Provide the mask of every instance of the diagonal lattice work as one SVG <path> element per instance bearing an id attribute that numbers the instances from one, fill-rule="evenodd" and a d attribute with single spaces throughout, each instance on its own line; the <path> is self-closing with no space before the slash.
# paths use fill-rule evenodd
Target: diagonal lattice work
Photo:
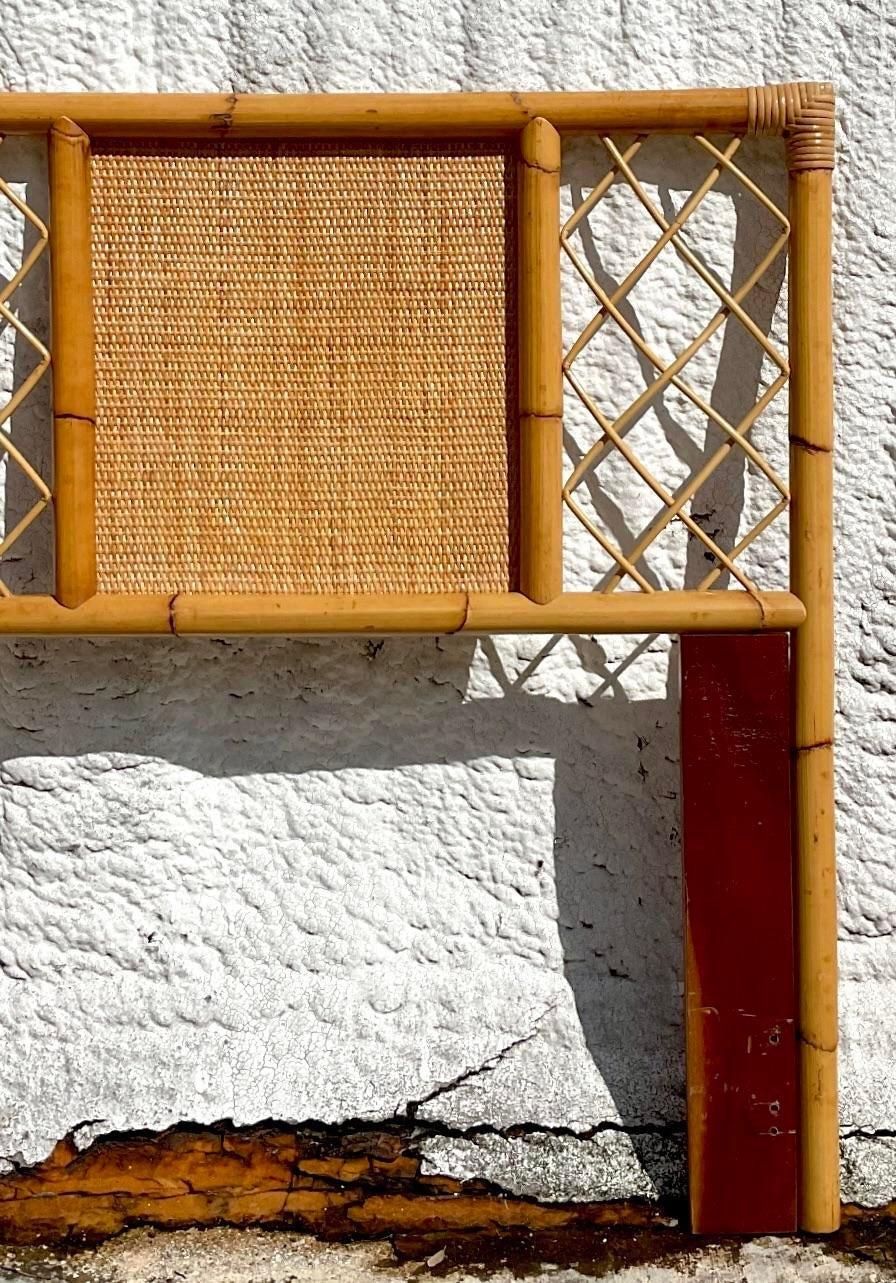
<path id="1" fill-rule="evenodd" d="M 791 227 L 785 214 L 732 160 L 743 139 L 735 137 L 722 150 L 701 134 L 694 139 L 714 163 L 671 223 L 652 201 L 631 165 L 648 136 L 640 135 L 621 151 L 610 137 L 600 138 L 611 163 L 608 171 L 562 227 L 560 245 L 600 306 L 569 349 L 563 360 L 564 377 L 601 432 L 564 482 L 563 502 L 616 564 L 601 588 L 607 594 L 629 577 L 643 593 L 655 592 L 644 573 L 643 556 L 672 521 L 678 521 L 703 545 L 714 566 L 697 586 L 698 591 L 707 589 L 726 571 L 750 594 L 757 590 L 736 560 L 790 505 L 789 487 L 749 438 L 757 420 L 788 382 L 789 363 L 743 308 L 747 297 L 787 246 Z M 737 289 L 728 290 L 681 238 L 682 230 L 722 175 L 728 173 L 770 213 L 780 230 L 767 252 Z M 663 360 L 624 315 L 620 306 L 665 248 L 670 247 L 715 295 L 718 305 L 708 324 L 670 361 Z M 675 490 L 667 488 L 631 447 L 625 435 L 648 407 L 668 387 L 673 387 L 722 432 L 724 440 Z M 774 378 L 745 416 L 732 424 L 684 378 L 685 367 L 721 328 L 733 320 L 742 325 L 758 344 L 776 372 Z M 606 292 L 571 241 L 575 233 L 616 181 L 624 181 L 660 231 L 654 244 L 611 293 Z M 777 501 L 727 553 L 688 512 L 689 503 L 734 450 L 740 450 L 773 487 Z M 654 519 L 628 549 L 619 548 L 590 517 L 576 497 L 577 488 L 614 452 L 623 458 L 663 505 Z M 656 375 L 644 390 L 614 419 L 603 411 L 578 375 L 576 361 L 608 321 L 612 319 Z"/>
<path id="2" fill-rule="evenodd" d="M 13 275 L 0 289 L 0 325 L 9 325 L 23 341 L 31 347 L 38 358 L 37 363 L 17 387 L 13 386 L 6 402 L 0 402 L 0 450 L 18 466 L 36 491 L 37 499 L 10 531 L 6 531 L 0 543 L 0 558 L 4 557 L 52 500 L 52 492 L 48 485 L 12 440 L 7 429 L 12 416 L 44 376 L 50 365 L 50 352 L 17 315 L 10 303 L 15 292 L 35 266 L 49 244 L 49 234 L 46 225 L 0 176 L 0 195 L 36 230 L 37 238 Z M 0 596 L 8 597 L 13 594 L 0 577 Z M 0 146 L 4 138 L 0 134 Z"/>

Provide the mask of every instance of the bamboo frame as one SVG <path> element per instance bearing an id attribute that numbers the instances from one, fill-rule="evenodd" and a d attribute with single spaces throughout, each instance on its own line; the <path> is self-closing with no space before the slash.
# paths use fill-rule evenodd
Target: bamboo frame
<path id="1" fill-rule="evenodd" d="M 740 303 L 787 241 L 788 221 L 732 162 L 737 136 L 723 154 L 700 131 L 719 129 L 784 135 L 806 165 L 829 153 L 825 86 L 787 85 L 761 88 L 637 93 L 245 96 L 203 95 L 0 95 L 0 129 L 36 130 L 57 121 L 51 132 L 52 185 L 59 240 L 53 260 L 57 389 L 78 378 L 74 402 L 56 394 L 58 599 L 71 606 L 86 599 L 95 588 L 92 441 L 93 400 L 89 252 L 89 142 L 86 131 L 57 113 L 74 111 L 85 130 L 95 134 L 261 137 L 276 131 L 287 136 L 517 134 L 520 142 L 520 305 L 521 521 L 519 588 L 534 601 L 545 603 L 561 592 L 560 514 L 556 508 L 562 391 L 555 353 L 559 332 L 559 286 L 549 224 L 556 209 L 560 130 L 692 131 L 717 162 L 714 171 L 671 226 L 652 205 L 628 165 L 638 140 L 622 155 L 608 136 L 604 137 L 616 173 L 622 173 L 662 232 L 656 246 L 608 299 L 571 250 L 568 237 L 582 210 L 566 226 L 560 240 L 601 303 L 601 311 L 562 363 L 569 382 L 602 428 L 603 436 L 560 489 L 563 500 L 616 560 L 618 568 L 604 588 L 611 592 L 627 574 L 644 593 L 652 588 L 635 563 L 669 521 L 677 519 L 706 545 L 716 564 L 698 588 L 705 589 L 725 570 L 749 592 L 756 591 L 734 560 L 786 507 L 791 495 L 748 440 L 751 425 L 788 378 L 787 364 L 752 323 Z M 733 295 L 721 290 L 676 234 L 724 169 L 735 174 L 783 223 L 783 231 L 764 259 Z M 663 364 L 627 322 L 617 305 L 668 242 L 720 297 L 720 310 L 696 340 L 670 365 Z M 629 450 L 624 429 L 667 384 L 678 388 L 719 426 L 729 439 L 685 486 L 672 495 Z M 746 325 L 779 370 L 775 380 L 740 424 L 729 424 L 679 377 L 679 371 L 730 315 Z M 728 556 L 684 510 L 696 487 L 719 465 L 736 442 L 781 494 L 772 510 Z M 628 557 L 608 543 L 576 502 L 572 491 L 608 447 L 621 452 L 665 507 Z M 609 423 L 571 373 L 575 355 L 611 316 L 659 372 L 647 390 L 615 423 Z M 602 194 L 603 182 L 583 207 L 584 212 Z"/>
<path id="2" fill-rule="evenodd" d="M 792 655 L 794 696 L 793 725 L 799 989 L 799 1042 L 801 1089 L 801 1153 L 800 1210 L 802 1228 L 816 1232 L 835 1231 L 840 1221 L 837 1065 L 837 890 L 835 860 L 833 765 L 834 718 L 833 545 L 833 425 L 831 311 L 831 170 L 802 140 L 788 148 L 793 239 L 790 266 L 791 388 L 790 463 L 794 501 L 791 516 L 791 583 L 808 610 L 806 622 L 794 635 Z"/>
<path id="3" fill-rule="evenodd" d="M 520 589 L 536 603 L 548 602 L 562 591 L 562 417 L 563 409 L 560 271 L 557 232 L 560 221 L 560 183 L 561 139 L 555 127 L 542 118 L 537 118 L 521 131 L 519 174 L 519 328 L 520 498 Z"/>
<path id="4" fill-rule="evenodd" d="M 0 604 L 0 634 L 39 635 L 169 634 L 424 635 L 455 633 L 701 633 L 786 631 L 801 627 L 806 612 L 798 598 L 788 592 L 768 592 L 758 597 L 738 590 L 715 594 L 671 591 L 650 595 L 627 593 L 609 597 L 587 592 L 562 594 L 545 604 L 535 603 L 521 593 L 465 593 L 336 595 L 200 594 L 125 596 L 98 594 L 76 609 L 66 609 L 52 597 L 33 595 L 11 597 Z"/>
<path id="5" fill-rule="evenodd" d="M 836 938 L 833 813 L 832 443 L 830 241 L 834 95 L 826 84 L 798 84 L 757 88 L 634 93 L 367 95 L 192 95 L 0 94 L 0 132 L 50 133 L 53 222 L 53 330 L 59 543 L 57 597 L 0 598 L 0 634 L 404 633 L 463 632 L 702 632 L 794 630 L 794 767 L 801 1060 L 801 1225 L 817 1233 L 834 1230 L 839 1220 L 836 1060 Z M 93 596 L 92 459 L 93 410 L 88 201 L 89 137 L 225 138 L 458 137 L 520 136 L 520 253 L 524 269 L 520 295 L 521 593 L 346 597 L 280 597 L 183 594 L 142 597 Z M 789 209 L 783 232 L 768 255 L 778 254 L 790 234 L 791 483 L 751 539 L 791 501 L 791 593 L 761 593 L 730 564 L 747 541 L 726 556 L 711 546 L 719 566 L 740 579 L 744 592 L 655 592 L 634 564 L 652 538 L 681 512 L 695 489 L 737 444 L 759 466 L 747 439 L 753 422 L 789 374 L 766 346 L 780 373 L 752 412 L 739 424 L 717 422 L 728 439 L 679 494 L 656 489 L 665 511 L 626 558 L 611 548 L 618 565 L 605 595 L 562 593 L 559 520 L 561 497 L 571 506 L 572 480 L 564 488 L 557 467 L 560 433 L 558 288 L 550 251 L 550 219 L 556 217 L 559 133 L 592 132 L 605 138 L 615 173 L 623 175 L 661 230 L 657 247 L 611 297 L 594 290 L 603 311 L 581 344 L 609 317 L 625 326 L 618 304 L 666 243 L 676 249 L 681 222 L 725 169 L 744 181 L 732 158 L 744 133 L 784 137 L 791 180 Z M 629 167 L 639 143 L 620 151 L 609 136 L 617 132 L 695 134 L 717 167 L 672 225 L 658 217 Z M 667 365 L 629 334 L 658 375 L 631 416 L 669 384 L 695 399 L 678 374 L 687 356 Z M 750 286 L 720 296 L 721 312 L 749 325 L 740 304 Z M 597 449 L 622 449 L 625 423 L 607 424 L 596 412 L 605 439 Z M 626 573 L 642 592 L 612 594 Z M 736 136 L 724 151 L 707 137 L 718 132 Z M 569 377 L 579 345 L 565 357 Z"/>
<path id="6" fill-rule="evenodd" d="M 54 419 L 54 488 L 56 567 L 56 596 L 63 606 L 76 608 L 97 592 L 95 516 L 95 422 L 96 406 L 90 237 L 90 143 L 86 134 L 65 116 L 54 123 L 49 133 L 48 150 L 52 237 L 51 256 L 51 303 Z"/>
<path id="7" fill-rule="evenodd" d="M 619 131 L 685 133 L 700 131 L 742 133 L 750 127 L 750 89 L 742 88 L 660 91 L 557 93 L 315 94 L 302 95 L 36 93 L 0 94 L 0 133 L 45 133 L 59 117 L 72 116 L 91 137 L 370 137 L 456 137 L 474 134 L 513 135 L 540 116 L 564 132 Z"/>

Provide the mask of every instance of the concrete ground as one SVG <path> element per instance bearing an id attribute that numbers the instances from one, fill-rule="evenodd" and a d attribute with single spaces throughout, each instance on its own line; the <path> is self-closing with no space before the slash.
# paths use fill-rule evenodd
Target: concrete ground
<path id="1" fill-rule="evenodd" d="M 328 1244 L 294 1233 L 220 1229 L 171 1232 L 133 1231 L 93 1249 L 64 1258 L 43 1249 L 0 1249 L 0 1283 L 60 1280 L 70 1283 L 400 1283 L 429 1278 L 461 1283 L 484 1280 L 500 1283 L 539 1280 L 560 1283 L 598 1279 L 611 1283 L 669 1283 L 685 1279 L 721 1283 L 785 1283 L 789 1280 L 811 1280 L 816 1283 L 863 1283 L 896 1278 L 896 1234 L 892 1226 L 867 1226 L 825 1243 L 766 1238 L 738 1244 L 692 1246 L 681 1241 L 669 1251 L 651 1237 L 609 1231 L 589 1244 L 593 1258 L 527 1262 L 505 1250 L 490 1261 L 458 1264 L 463 1250 L 449 1245 L 417 1260 L 400 1260 L 387 1243 Z"/>

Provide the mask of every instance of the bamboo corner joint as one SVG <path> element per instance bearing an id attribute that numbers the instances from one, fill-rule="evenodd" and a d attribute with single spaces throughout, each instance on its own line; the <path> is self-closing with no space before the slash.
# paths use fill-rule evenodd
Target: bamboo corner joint
<path id="1" fill-rule="evenodd" d="M 44 134 L 48 140 L 51 229 L 2 182 L 0 190 L 32 224 L 39 239 L 18 273 L 0 293 L 1 314 L 39 354 L 39 365 L 0 413 L 0 430 L 49 365 L 51 356 L 6 303 L 47 244 L 51 246 L 54 483 L 48 488 L 5 435 L 3 445 L 40 491 L 36 505 L 0 545 L 2 555 L 51 501 L 55 514 L 56 596 L 14 595 L 2 584 L 0 634 L 430 633 L 457 632 L 792 632 L 794 807 L 799 954 L 800 1156 L 800 1225 L 809 1231 L 830 1232 L 839 1224 L 833 761 L 831 186 L 834 152 L 834 98 L 830 85 L 803 83 L 755 88 L 588 93 L 381 95 L 208 95 L 0 94 L 0 134 Z M 170 155 L 225 143 L 285 146 L 291 140 L 338 152 L 340 140 L 356 156 L 360 144 L 472 142 L 510 148 L 518 184 L 512 209 L 517 278 L 518 446 L 518 569 L 505 586 L 446 583 L 424 591 L 192 591 L 172 582 L 166 591 L 113 592 L 104 585 L 96 519 L 104 488 L 97 481 L 98 430 L 111 432 L 98 410 L 99 346 L 115 338 L 95 323 L 93 148 L 147 163 L 155 144 Z M 731 152 L 721 153 L 706 135 L 783 137 L 790 184 L 785 236 L 789 243 L 789 405 L 790 479 L 782 501 L 790 515 L 790 591 L 760 592 L 714 543 L 710 553 L 742 586 L 733 591 L 652 591 L 626 554 L 609 550 L 641 592 L 564 593 L 561 531 L 564 503 L 572 498 L 562 476 L 563 386 L 572 362 L 561 351 L 560 274 L 560 138 L 573 132 L 609 135 L 683 134 L 695 136 L 722 169 L 732 169 Z M 689 521 L 683 504 L 654 486 L 673 518 Z M 731 443 L 749 452 L 746 432 L 723 423 Z M 741 316 L 738 296 L 723 294 L 723 313 Z M 657 366 L 660 386 L 675 380 L 677 369 Z M 614 301 L 598 295 L 604 313 L 613 314 Z M 657 244 L 678 243 L 668 226 Z M 630 174 L 619 152 L 614 172 Z"/>

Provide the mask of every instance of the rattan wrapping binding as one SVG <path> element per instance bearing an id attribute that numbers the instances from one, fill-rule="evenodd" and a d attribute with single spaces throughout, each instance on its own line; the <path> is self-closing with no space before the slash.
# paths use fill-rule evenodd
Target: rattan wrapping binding
<path id="1" fill-rule="evenodd" d="M 96 146 L 93 163 L 94 275 L 97 330 L 97 542 L 100 592 L 366 592 L 503 591 L 512 586 L 516 417 L 513 273 L 514 167 L 509 152 L 494 144 L 169 143 L 107 142 Z"/>

